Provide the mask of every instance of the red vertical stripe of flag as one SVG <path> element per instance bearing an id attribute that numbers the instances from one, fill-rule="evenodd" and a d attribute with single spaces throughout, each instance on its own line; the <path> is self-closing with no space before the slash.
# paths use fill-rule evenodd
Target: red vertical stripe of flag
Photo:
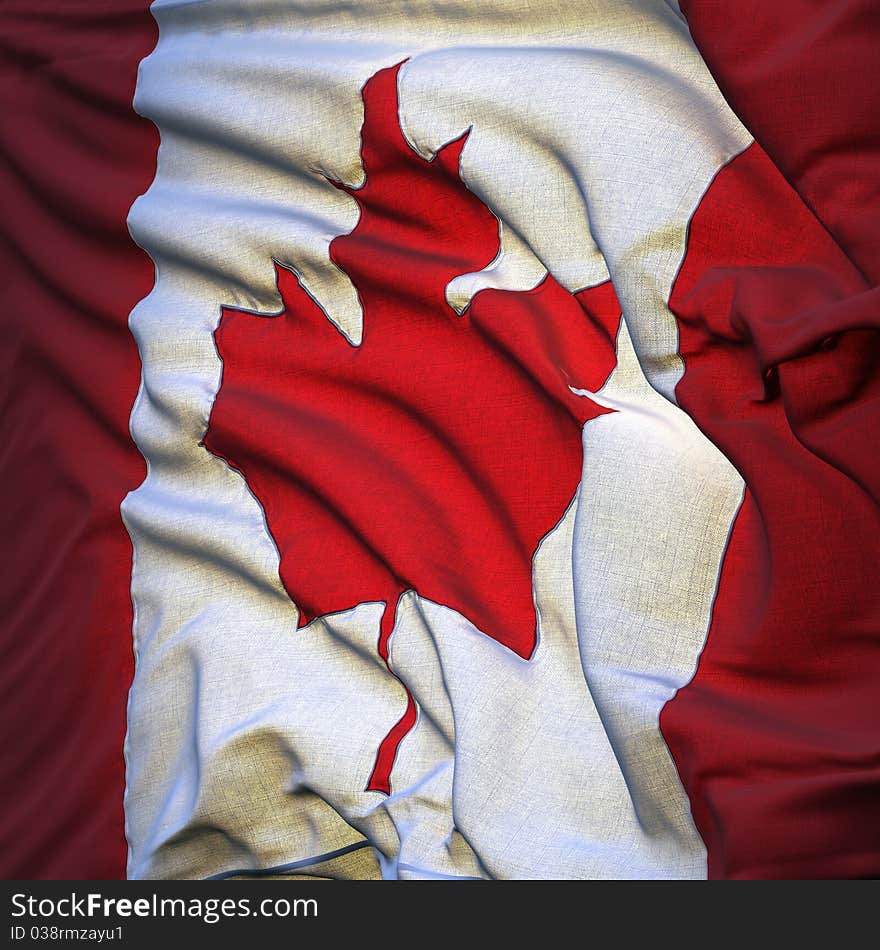
<path id="1" fill-rule="evenodd" d="M 688 251 L 670 303 L 679 321 L 686 371 L 676 393 L 682 406 L 736 465 L 749 486 L 723 564 L 709 635 L 696 676 L 664 709 L 660 723 L 687 789 L 713 877 L 874 877 L 880 867 L 880 729 L 877 714 L 880 648 L 877 445 L 880 397 L 880 301 L 875 283 L 880 273 L 880 85 L 864 81 L 877 73 L 876 39 L 880 9 L 868 0 L 819 4 L 798 0 L 770 3 L 684 2 L 694 38 L 732 107 L 760 142 L 719 173 L 692 219 Z"/>
<path id="2" fill-rule="evenodd" d="M 3 209 L 0 406 L 3 430 L 0 458 L 4 563 L 0 576 L 0 731 L 5 739 L 0 765 L 0 875 L 6 878 L 111 878 L 125 875 L 123 819 L 125 706 L 132 672 L 131 544 L 120 517 L 119 502 L 143 479 L 144 464 L 129 435 L 128 418 L 139 383 L 139 360 L 126 322 L 131 309 L 152 287 L 153 264 L 131 241 L 125 223 L 130 204 L 153 180 L 158 136 L 153 126 L 133 113 L 132 102 L 138 64 L 155 44 L 157 31 L 146 0 L 66 0 L 62 3 L 7 0 L 0 10 L 0 138 L 0 205 Z"/>

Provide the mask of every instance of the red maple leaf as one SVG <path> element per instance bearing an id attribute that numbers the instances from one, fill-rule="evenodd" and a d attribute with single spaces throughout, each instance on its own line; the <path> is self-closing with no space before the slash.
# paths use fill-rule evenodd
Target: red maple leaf
<path id="1" fill-rule="evenodd" d="M 361 298 L 364 323 L 362 344 L 352 347 L 286 268 L 275 267 L 285 310 L 272 318 L 225 308 L 215 337 L 224 372 L 205 440 L 208 449 L 240 471 L 263 508 L 280 555 L 280 578 L 300 612 L 299 624 L 370 601 L 386 602 L 377 649 L 386 662 L 397 600 L 407 589 L 460 612 L 484 633 L 528 659 L 537 644 L 531 561 L 542 538 L 559 523 L 581 479 L 583 423 L 605 410 L 569 388 L 599 389 L 615 364 L 614 338 L 620 311 L 610 282 L 572 296 L 549 277 L 531 292 L 483 290 L 461 317 L 445 301 L 445 287 L 453 277 L 484 268 L 498 254 L 498 221 L 459 179 L 459 159 L 467 136 L 445 146 L 431 163 L 409 148 L 398 125 L 397 67 L 380 71 L 365 85 L 362 154 L 367 183 L 353 194 L 362 212 L 354 232 L 331 242 L 331 259 L 349 275 Z M 396 748 L 416 719 L 411 696 L 407 711 L 382 743 L 367 788 L 388 792 Z"/>

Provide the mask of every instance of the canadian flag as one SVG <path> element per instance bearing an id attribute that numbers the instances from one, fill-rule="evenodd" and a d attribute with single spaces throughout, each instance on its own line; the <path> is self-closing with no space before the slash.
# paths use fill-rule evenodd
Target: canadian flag
<path id="1" fill-rule="evenodd" d="M 880 83 L 870 82 L 880 24 L 871 0 L 833 4 L 652 0 L 442 2 L 184 0 L 8 3 L 2 13 L 4 208 L 3 536 L 11 557 L 2 577 L 4 731 L 0 849 L 5 877 L 657 878 L 855 877 L 880 875 L 880 527 L 877 436 L 880 248 Z"/>

